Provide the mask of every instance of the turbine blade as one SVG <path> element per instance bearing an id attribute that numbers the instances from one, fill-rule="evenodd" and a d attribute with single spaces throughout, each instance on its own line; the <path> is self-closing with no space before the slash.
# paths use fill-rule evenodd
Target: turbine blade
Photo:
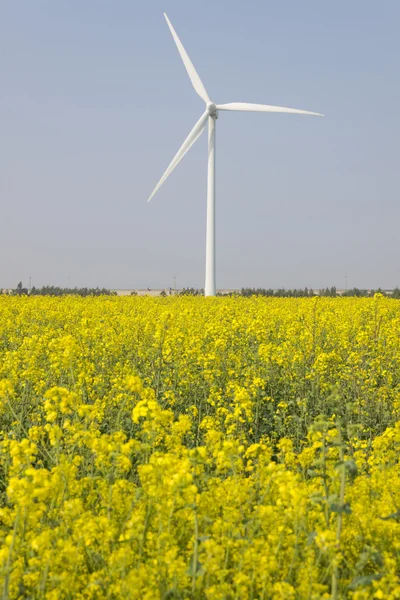
<path id="1" fill-rule="evenodd" d="M 166 14 L 164 12 L 164 16 L 184 64 L 190 79 L 194 88 L 197 93 L 204 101 L 204 102 L 209 103 L 210 101 L 208 94 L 196 70 L 184 48 L 180 40 Z"/>
<path id="2" fill-rule="evenodd" d="M 267 105 L 259 104 L 246 103 L 236 102 L 237 103 L 232 103 L 217 105 L 218 110 L 235 111 L 264 112 L 283 113 L 300 114 L 319 116 L 324 116 L 323 114 L 297 109 Z"/>
<path id="3" fill-rule="evenodd" d="M 148 199 L 148 203 L 150 201 L 164 182 L 176 167 L 185 155 L 200 136 L 204 130 L 208 119 L 209 115 L 208 111 L 205 111 L 193 128 L 178 151 L 156 186 Z"/>

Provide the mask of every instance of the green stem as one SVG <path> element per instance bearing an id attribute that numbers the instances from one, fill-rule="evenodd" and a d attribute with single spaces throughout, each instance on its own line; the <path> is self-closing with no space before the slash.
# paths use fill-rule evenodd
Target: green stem
<path id="1" fill-rule="evenodd" d="M 196 583 L 196 579 L 198 560 L 198 524 L 197 505 L 194 508 L 194 544 L 193 551 L 192 574 L 192 598 L 195 598 Z"/>
<path id="2" fill-rule="evenodd" d="M 342 528 L 343 516 L 342 508 L 343 510 L 345 491 L 346 469 L 344 463 L 344 455 L 342 443 L 340 443 L 339 449 L 339 459 L 341 463 L 340 492 L 339 506 L 340 508 L 337 519 L 336 544 L 336 553 L 335 562 L 332 574 L 331 596 L 332 600 L 337 600 L 338 596 L 339 570 L 337 560 L 340 549 L 340 540 Z M 342 441 L 340 435 L 340 442 Z"/>

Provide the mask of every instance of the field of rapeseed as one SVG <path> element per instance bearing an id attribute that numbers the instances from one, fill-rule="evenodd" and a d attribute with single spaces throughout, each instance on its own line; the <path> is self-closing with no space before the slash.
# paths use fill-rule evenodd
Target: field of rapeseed
<path id="1" fill-rule="evenodd" d="M 2 599 L 179 599 L 236 600 L 400 599 L 400 302 L 377 296 L 371 299 L 117 298 L 0 298 L 0 589 Z"/>

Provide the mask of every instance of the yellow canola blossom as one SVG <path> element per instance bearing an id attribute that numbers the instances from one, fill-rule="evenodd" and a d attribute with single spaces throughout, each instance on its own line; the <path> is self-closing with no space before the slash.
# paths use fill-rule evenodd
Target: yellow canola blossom
<path id="1" fill-rule="evenodd" d="M 377 296 L 368 299 L 328 298 L 290 299 L 246 298 L 80 298 L 0 297 L 0 596 L 7 599 L 86 600 L 108 599 L 157 600 L 337 600 L 400 599 L 400 302 Z"/>

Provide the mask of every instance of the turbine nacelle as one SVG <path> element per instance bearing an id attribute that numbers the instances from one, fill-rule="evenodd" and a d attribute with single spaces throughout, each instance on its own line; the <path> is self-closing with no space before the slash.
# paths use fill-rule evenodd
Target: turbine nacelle
<path id="1" fill-rule="evenodd" d="M 213 117 L 218 118 L 218 112 L 217 107 L 214 103 L 210 102 L 208 102 L 206 106 L 206 108 L 210 117 Z"/>

